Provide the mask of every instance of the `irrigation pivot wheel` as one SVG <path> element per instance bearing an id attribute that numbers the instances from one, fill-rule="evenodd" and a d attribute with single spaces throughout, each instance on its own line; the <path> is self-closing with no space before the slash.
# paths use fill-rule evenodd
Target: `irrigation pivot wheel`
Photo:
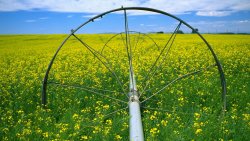
<path id="1" fill-rule="evenodd" d="M 143 127 L 148 132 L 157 134 L 157 131 L 149 131 L 150 125 L 142 121 L 147 118 L 151 120 L 156 119 L 154 116 L 163 116 L 156 112 L 152 116 L 147 116 L 148 110 L 163 112 L 178 112 L 176 113 L 194 112 L 203 107 L 210 107 L 222 106 L 222 114 L 226 109 L 226 83 L 222 67 L 215 53 L 212 48 L 203 36 L 194 28 L 184 21 L 170 14 L 160 10 L 150 8 L 138 7 L 123 7 L 102 13 L 90 19 L 75 29 L 69 34 L 58 48 L 49 64 L 43 81 L 42 90 L 42 105 L 45 107 L 61 108 L 56 119 L 60 120 L 60 115 L 71 107 L 83 109 L 83 116 L 86 116 L 85 121 L 93 122 L 97 120 L 105 124 L 111 125 L 109 118 L 116 114 L 112 119 L 114 121 L 120 121 L 118 117 L 122 114 L 121 118 L 129 117 L 130 140 L 144 140 L 145 136 L 150 136 L 146 133 L 143 133 Z M 129 18 L 130 14 L 134 12 L 149 12 L 173 21 L 171 26 L 173 30 L 167 34 L 156 34 L 140 31 L 136 31 L 137 26 L 133 26 L 135 18 Z M 116 25 L 109 23 L 115 26 L 122 27 L 120 32 L 105 34 L 87 35 L 77 34 L 81 30 L 91 28 L 91 24 L 97 24 L 102 27 L 101 21 L 113 14 L 120 18 Z M 179 34 L 182 28 L 194 32 L 194 34 Z M 218 96 L 213 94 L 218 92 L 217 86 L 221 94 L 220 102 L 216 101 Z M 91 127 L 93 132 L 101 132 L 89 124 L 85 127 Z M 148 25 L 146 28 L 154 27 L 156 25 Z M 145 27 L 146 23 L 140 25 Z M 63 52 L 63 46 L 66 46 Z M 103 22 L 111 22 L 107 20 Z M 129 112 L 125 111 L 129 108 Z"/>

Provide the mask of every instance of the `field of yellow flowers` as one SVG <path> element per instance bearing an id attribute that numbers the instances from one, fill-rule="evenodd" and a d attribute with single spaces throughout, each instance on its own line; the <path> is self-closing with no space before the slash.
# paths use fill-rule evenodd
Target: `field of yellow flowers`
<path id="1" fill-rule="evenodd" d="M 0 136 L 0 140 L 75 140 L 129 140 L 128 92 L 129 78 L 129 65 L 124 41 L 125 35 L 121 34 L 117 36 L 110 34 L 92 34 L 90 35 L 76 35 L 95 50 L 96 56 L 75 38 L 71 37 L 59 53 L 55 60 L 49 75 L 47 89 L 48 103 L 44 109 L 41 104 L 42 83 L 48 65 L 57 48 L 67 35 L 0 35 L 0 42 Z M 221 93 L 220 78 L 212 56 L 204 43 L 195 35 L 191 34 L 177 35 L 171 47 L 167 47 L 164 55 L 157 59 L 170 35 L 166 34 L 144 34 L 131 33 L 130 39 L 133 55 L 133 65 L 140 97 L 145 140 L 215 140 L 250 140 L 250 90 L 249 79 L 250 71 L 249 67 L 250 47 L 250 35 L 203 35 L 213 48 L 223 66 L 227 83 L 227 111 L 223 115 Z M 166 87 L 169 83 L 179 77 L 201 69 L 201 72 L 179 80 Z"/>

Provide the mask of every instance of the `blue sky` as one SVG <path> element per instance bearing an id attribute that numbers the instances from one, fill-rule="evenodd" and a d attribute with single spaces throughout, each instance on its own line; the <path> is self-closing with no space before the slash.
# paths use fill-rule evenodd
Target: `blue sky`
<path id="1" fill-rule="evenodd" d="M 103 12 L 123 6 L 126 7 L 148 7 L 164 11 L 174 15 L 182 19 L 203 33 L 233 32 L 237 33 L 242 32 L 250 33 L 250 0 L 181 0 L 90 0 L 11 0 L 0 0 L 0 34 L 52 34 L 69 33 L 71 29 L 74 29 L 87 20 L 92 17 Z M 178 23 L 172 19 L 158 14 L 141 11 L 128 11 L 129 29 L 141 32 L 155 32 L 157 31 L 172 32 Z M 89 24 L 78 32 L 81 33 L 93 33 L 116 32 L 122 32 L 124 29 L 124 15 L 120 12 L 108 15 Z M 186 31 L 186 29 L 183 25 L 182 30 Z"/>

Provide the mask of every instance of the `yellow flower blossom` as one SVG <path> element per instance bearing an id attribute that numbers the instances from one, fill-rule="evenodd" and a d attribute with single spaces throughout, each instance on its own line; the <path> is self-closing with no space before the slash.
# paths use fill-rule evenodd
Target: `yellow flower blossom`
<path id="1" fill-rule="evenodd" d="M 75 113 L 76 114 L 72 114 L 74 115 L 72 116 L 75 121 L 79 116 L 79 115 Z"/>
<path id="2" fill-rule="evenodd" d="M 161 120 L 161 124 L 164 126 L 167 126 L 168 121 L 164 120 Z"/>
<path id="3" fill-rule="evenodd" d="M 103 108 L 107 110 L 108 108 L 109 110 L 109 105 L 104 105 Z"/>
<path id="4" fill-rule="evenodd" d="M 76 124 L 75 124 L 74 128 L 75 130 L 79 130 L 80 129 L 80 125 L 78 123 Z"/>
<path id="5" fill-rule="evenodd" d="M 243 120 L 248 121 L 250 120 L 250 114 L 242 114 L 243 118 Z"/>
<path id="6" fill-rule="evenodd" d="M 155 115 L 151 115 L 150 118 L 150 120 L 152 120 L 156 119 L 156 116 Z"/>
<path id="7" fill-rule="evenodd" d="M 150 133 L 153 137 L 154 136 L 160 132 L 156 127 L 150 129 Z"/>
<path id="8" fill-rule="evenodd" d="M 88 140 L 88 136 L 85 135 L 80 137 L 82 138 L 80 139 L 84 140 Z"/>
<path id="9" fill-rule="evenodd" d="M 43 133 L 43 137 L 48 138 L 49 134 L 50 133 L 47 132 Z"/>
<path id="10" fill-rule="evenodd" d="M 197 135 L 202 133 L 202 128 L 201 130 L 200 128 L 196 130 L 195 133 Z"/>
<path id="11" fill-rule="evenodd" d="M 110 120 L 106 120 L 106 124 L 111 125 L 112 125 L 112 120 L 108 119 Z"/>
<path id="12" fill-rule="evenodd" d="M 115 139 L 117 140 L 121 140 L 123 138 L 121 136 L 117 134 L 116 136 L 115 134 Z"/>

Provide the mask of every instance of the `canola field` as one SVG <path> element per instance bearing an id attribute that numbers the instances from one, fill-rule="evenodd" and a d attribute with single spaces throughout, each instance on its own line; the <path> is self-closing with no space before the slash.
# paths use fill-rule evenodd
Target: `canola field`
<path id="1" fill-rule="evenodd" d="M 212 47 L 223 67 L 227 83 L 226 104 L 226 113 L 222 111 L 223 103 L 220 78 L 214 59 L 206 45 L 196 34 L 179 34 L 166 45 L 171 36 L 170 34 L 150 34 L 130 33 L 129 44 L 125 42 L 125 34 L 102 34 L 76 35 L 82 42 L 71 36 L 58 54 L 49 73 L 47 88 L 47 104 L 44 109 L 41 103 L 42 82 L 49 63 L 58 47 L 68 35 L 0 35 L 0 123 L 0 140 L 51 140 L 55 141 L 68 140 L 91 140 L 96 141 L 103 140 L 107 141 L 116 140 L 129 140 L 129 115 L 128 109 L 129 73 L 128 52 L 132 52 L 134 72 L 138 91 L 140 95 L 141 109 L 145 140 L 149 141 L 176 140 L 234 140 L 239 141 L 250 140 L 250 77 L 249 61 L 250 53 L 250 35 L 203 35 Z"/>

